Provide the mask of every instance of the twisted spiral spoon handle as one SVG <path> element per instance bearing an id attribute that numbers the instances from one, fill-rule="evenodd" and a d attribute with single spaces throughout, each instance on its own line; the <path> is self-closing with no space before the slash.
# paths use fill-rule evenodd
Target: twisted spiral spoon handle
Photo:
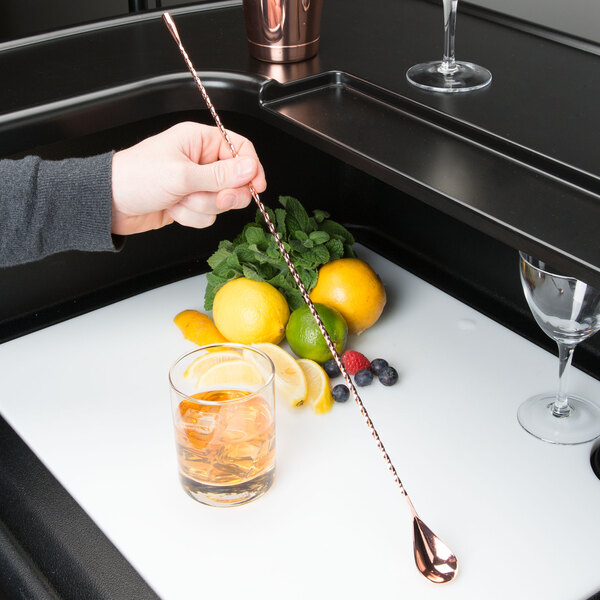
<path id="1" fill-rule="evenodd" d="M 254 187 L 250 183 L 249 187 L 251 195 L 278 247 L 300 292 L 319 328 L 335 361 L 339 368 L 381 453 L 400 491 L 407 501 L 413 517 L 414 547 L 415 561 L 418 569 L 429 580 L 436 583 L 446 583 L 454 578 L 457 568 L 457 560 L 449 549 L 419 518 L 400 478 L 346 369 L 291 260 L 287 251 Z M 175 41 L 213 119 L 234 157 L 238 157 L 238 153 L 219 117 L 214 106 L 183 45 L 177 28 L 170 14 L 166 12 L 162 15 L 164 23 Z"/>

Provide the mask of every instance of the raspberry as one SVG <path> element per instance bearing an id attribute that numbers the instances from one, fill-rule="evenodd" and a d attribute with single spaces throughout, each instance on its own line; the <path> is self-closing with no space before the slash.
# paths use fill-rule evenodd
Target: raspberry
<path id="1" fill-rule="evenodd" d="M 359 370 L 364 369 L 369 369 L 370 365 L 370 361 L 362 354 L 358 352 L 352 350 L 348 350 L 342 355 L 341 359 L 343 364 L 347 371 L 351 375 L 355 375 Z"/>

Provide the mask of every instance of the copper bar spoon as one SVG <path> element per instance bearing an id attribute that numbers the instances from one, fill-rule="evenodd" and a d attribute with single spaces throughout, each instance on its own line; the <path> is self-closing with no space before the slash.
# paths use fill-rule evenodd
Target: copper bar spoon
<path id="1" fill-rule="evenodd" d="M 361 400 L 354 385 L 300 278 L 255 189 L 250 185 L 250 192 L 279 248 L 287 265 L 327 344 L 379 448 L 388 467 L 408 505 L 413 517 L 413 543 L 415 563 L 419 571 L 430 581 L 437 583 L 447 583 L 455 578 L 457 571 L 457 559 L 446 544 L 441 541 L 419 517 L 373 424 L 364 405 Z M 174 39 L 185 62 L 215 122 L 235 158 L 238 154 L 213 105 L 181 41 L 178 31 L 170 14 L 166 11 L 162 16 L 165 24 Z"/>

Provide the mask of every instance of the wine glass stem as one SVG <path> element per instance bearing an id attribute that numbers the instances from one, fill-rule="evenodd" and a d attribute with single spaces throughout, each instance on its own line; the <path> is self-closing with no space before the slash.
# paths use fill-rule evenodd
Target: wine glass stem
<path id="1" fill-rule="evenodd" d="M 439 69 L 442 73 L 452 74 L 458 70 L 455 60 L 455 38 L 456 26 L 457 8 L 458 0 L 443 0 L 444 20 L 444 52 L 442 62 Z"/>
<path id="2" fill-rule="evenodd" d="M 555 401 L 552 407 L 552 414 L 557 417 L 566 417 L 570 415 L 571 408 L 568 403 L 568 395 L 567 391 L 568 385 L 568 375 L 572 360 L 575 347 L 574 345 L 566 345 L 558 342 L 559 358 L 559 371 L 558 388 Z"/>

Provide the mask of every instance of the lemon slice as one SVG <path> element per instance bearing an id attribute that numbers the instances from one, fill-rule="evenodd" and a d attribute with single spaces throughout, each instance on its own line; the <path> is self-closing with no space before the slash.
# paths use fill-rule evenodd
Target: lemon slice
<path id="1" fill-rule="evenodd" d="M 304 373 L 308 387 L 307 403 L 312 407 L 315 413 L 320 414 L 328 412 L 332 407 L 334 402 L 329 383 L 329 378 L 323 368 L 317 363 L 309 359 L 298 359 L 297 363 Z"/>
<path id="2" fill-rule="evenodd" d="M 263 352 L 270 358 L 274 365 L 275 369 L 275 390 L 276 398 L 280 398 L 293 407 L 298 407 L 303 405 L 306 399 L 308 390 L 306 380 L 303 372 L 295 359 L 287 352 L 276 344 L 268 343 L 257 343 L 252 345 Z M 244 353 L 244 358 L 256 361 L 258 367 L 258 362 L 251 351 L 246 350 Z"/>
<path id="3" fill-rule="evenodd" d="M 253 386 L 265 384 L 265 379 L 261 373 L 254 364 L 245 360 L 239 359 L 217 363 L 204 372 L 198 377 L 197 386 L 202 387 L 217 386 L 221 387 L 226 386 Z"/>
<path id="4" fill-rule="evenodd" d="M 214 366 L 221 363 L 233 360 L 239 360 L 243 357 L 240 353 L 234 350 L 223 350 L 218 352 L 211 352 L 200 356 L 191 363 L 186 369 L 184 373 L 185 378 L 195 377 L 198 378 L 209 369 Z"/>

